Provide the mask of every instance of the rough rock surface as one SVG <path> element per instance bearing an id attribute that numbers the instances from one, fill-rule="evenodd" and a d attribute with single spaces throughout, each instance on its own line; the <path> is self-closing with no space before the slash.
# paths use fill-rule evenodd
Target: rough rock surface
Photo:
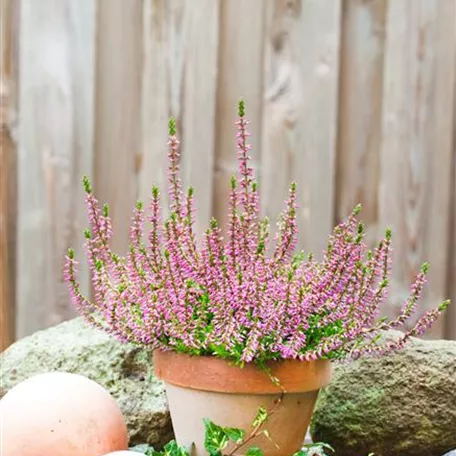
<path id="1" fill-rule="evenodd" d="M 380 358 L 362 360 L 336 366 L 333 381 L 320 395 L 314 415 L 311 430 L 313 441 L 324 441 L 334 447 L 338 456 L 361 456 L 373 452 L 377 456 L 440 456 L 456 447 L 456 341 L 427 341 L 413 339 L 403 351 Z M 394 337 L 398 334 L 389 333 L 388 337 Z"/>
<path id="2" fill-rule="evenodd" d="M 0 363 L 2 367 L 0 374 L 0 398 L 17 383 L 35 374 L 53 371 L 62 371 L 85 375 L 102 385 L 113 395 L 124 414 L 129 431 L 131 445 L 146 443 L 158 448 L 173 438 L 171 423 L 162 383 L 153 376 L 151 354 L 130 345 L 121 343 L 104 333 L 87 326 L 79 317 L 49 329 L 38 332 L 15 343 L 0 355 Z"/>

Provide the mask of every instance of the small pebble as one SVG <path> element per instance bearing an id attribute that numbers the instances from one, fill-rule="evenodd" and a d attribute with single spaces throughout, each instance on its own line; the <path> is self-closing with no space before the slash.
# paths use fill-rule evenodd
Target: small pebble
<path id="1" fill-rule="evenodd" d="M 442 456 L 456 456 L 456 449 L 453 450 L 449 452 Z"/>

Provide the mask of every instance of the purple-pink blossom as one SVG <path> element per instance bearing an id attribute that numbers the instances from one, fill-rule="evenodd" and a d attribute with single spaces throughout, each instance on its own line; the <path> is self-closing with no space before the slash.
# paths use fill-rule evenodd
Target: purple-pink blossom
<path id="1" fill-rule="evenodd" d="M 116 255 L 110 248 L 112 229 L 108 206 L 100 207 L 88 179 L 84 178 L 90 229 L 86 231 L 85 254 L 90 269 L 94 295 L 92 301 L 83 296 L 76 278 L 76 262 L 74 251 L 70 249 L 66 259 L 65 276 L 73 303 L 87 322 L 112 334 L 122 341 L 149 346 L 154 349 L 173 350 L 198 355 L 214 355 L 241 363 L 283 359 L 356 358 L 364 354 L 379 354 L 401 348 L 409 337 L 422 334 L 449 305 L 449 300 L 426 314 L 398 341 L 379 345 L 376 337 L 381 331 L 402 326 L 416 310 L 426 280 L 427 264 L 423 266 L 411 286 L 410 296 L 398 317 L 391 321 L 378 320 L 381 308 L 386 301 L 391 264 L 391 231 L 387 230 L 383 238 L 371 252 L 364 243 L 364 226 L 358 219 L 359 207 L 333 231 L 322 261 L 294 250 L 298 240 L 296 184 L 292 184 L 275 236 L 270 236 L 269 221 L 261 217 L 259 191 L 250 162 L 250 151 L 248 125 L 241 101 L 237 126 L 238 176 L 232 178 L 228 203 L 227 239 L 223 239 L 221 228 L 214 219 L 198 243 L 194 231 L 195 213 L 193 188 L 183 191 L 179 168 L 180 154 L 174 119 L 170 121 L 168 184 L 170 216 L 163 222 L 160 209 L 160 192 L 153 186 L 147 213 L 143 204 L 138 202 L 133 213 L 130 231 L 130 247 L 126 256 Z"/>

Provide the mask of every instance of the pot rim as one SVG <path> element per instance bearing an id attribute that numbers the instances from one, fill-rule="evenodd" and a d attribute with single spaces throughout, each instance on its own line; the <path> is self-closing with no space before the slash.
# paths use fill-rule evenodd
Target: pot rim
<path id="1" fill-rule="evenodd" d="M 273 361 L 268 363 L 271 374 L 279 380 L 280 386 L 274 383 L 266 372 L 253 363 L 248 363 L 242 368 L 220 358 L 209 356 L 197 356 L 171 351 L 155 350 L 153 355 L 155 372 L 158 377 L 165 382 L 176 386 L 198 390 L 238 394 L 277 394 L 283 391 L 287 393 L 302 393 L 317 390 L 329 384 L 332 374 L 332 366 L 330 361 L 321 359 L 313 361 L 287 360 Z"/>

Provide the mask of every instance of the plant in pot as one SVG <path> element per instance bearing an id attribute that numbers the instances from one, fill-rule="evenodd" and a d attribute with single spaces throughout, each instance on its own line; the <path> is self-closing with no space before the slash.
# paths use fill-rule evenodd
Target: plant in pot
<path id="1" fill-rule="evenodd" d="M 391 229 L 371 252 L 363 242 L 364 226 L 358 219 L 359 207 L 342 223 L 336 227 L 330 238 L 322 262 L 303 252 L 294 253 L 298 233 L 297 220 L 296 185 L 292 184 L 283 214 L 279 217 L 277 234 L 270 239 L 268 219 L 260 217 L 259 190 L 249 161 L 248 124 L 241 100 L 237 120 L 238 177 L 232 177 L 225 240 L 216 221 L 212 220 L 203 237 L 197 240 L 194 230 L 194 192 L 191 187 L 184 195 L 179 174 L 180 154 L 174 119 L 169 122 L 169 158 L 168 181 L 169 216 L 161 222 L 159 189 L 153 186 L 147 217 L 143 204 L 138 202 L 133 214 L 128 255 L 121 257 L 109 247 L 112 229 L 107 205 L 100 207 L 88 179 L 84 178 L 90 230 L 86 230 L 85 252 L 91 271 L 94 299 L 90 300 L 83 296 L 75 276 L 76 262 L 73 249 L 67 254 L 66 277 L 73 302 L 86 321 L 124 341 L 154 349 L 154 367 L 158 376 L 164 380 L 174 429 L 178 444 L 193 447 L 194 455 L 204 454 L 204 419 L 242 431 L 223 444 L 226 454 L 245 454 L 246 440 L 267 455 L 290 455 L 299 450 L 304 438 L 319 390 L 330 382 L 331 362 L 368 355 L 379 355 L 402 348 L 409 337 L 422 334 L 448 305 L 448 301 L 421 317 L 414 327 L 394 342 L 380 343 L 379 336 L 383 330 L 401 327 L 415 310 L 425 282 L 427 264 L 423 266 L 413 282 L 410 295 L 398 317 L 391 321 L 377 318 L 387 293 L 391 251 Z M 145 220 L 149 225 L 148 236 L 143 235 Z M 268 433 L 261 428 L 268 419 Z"/>

